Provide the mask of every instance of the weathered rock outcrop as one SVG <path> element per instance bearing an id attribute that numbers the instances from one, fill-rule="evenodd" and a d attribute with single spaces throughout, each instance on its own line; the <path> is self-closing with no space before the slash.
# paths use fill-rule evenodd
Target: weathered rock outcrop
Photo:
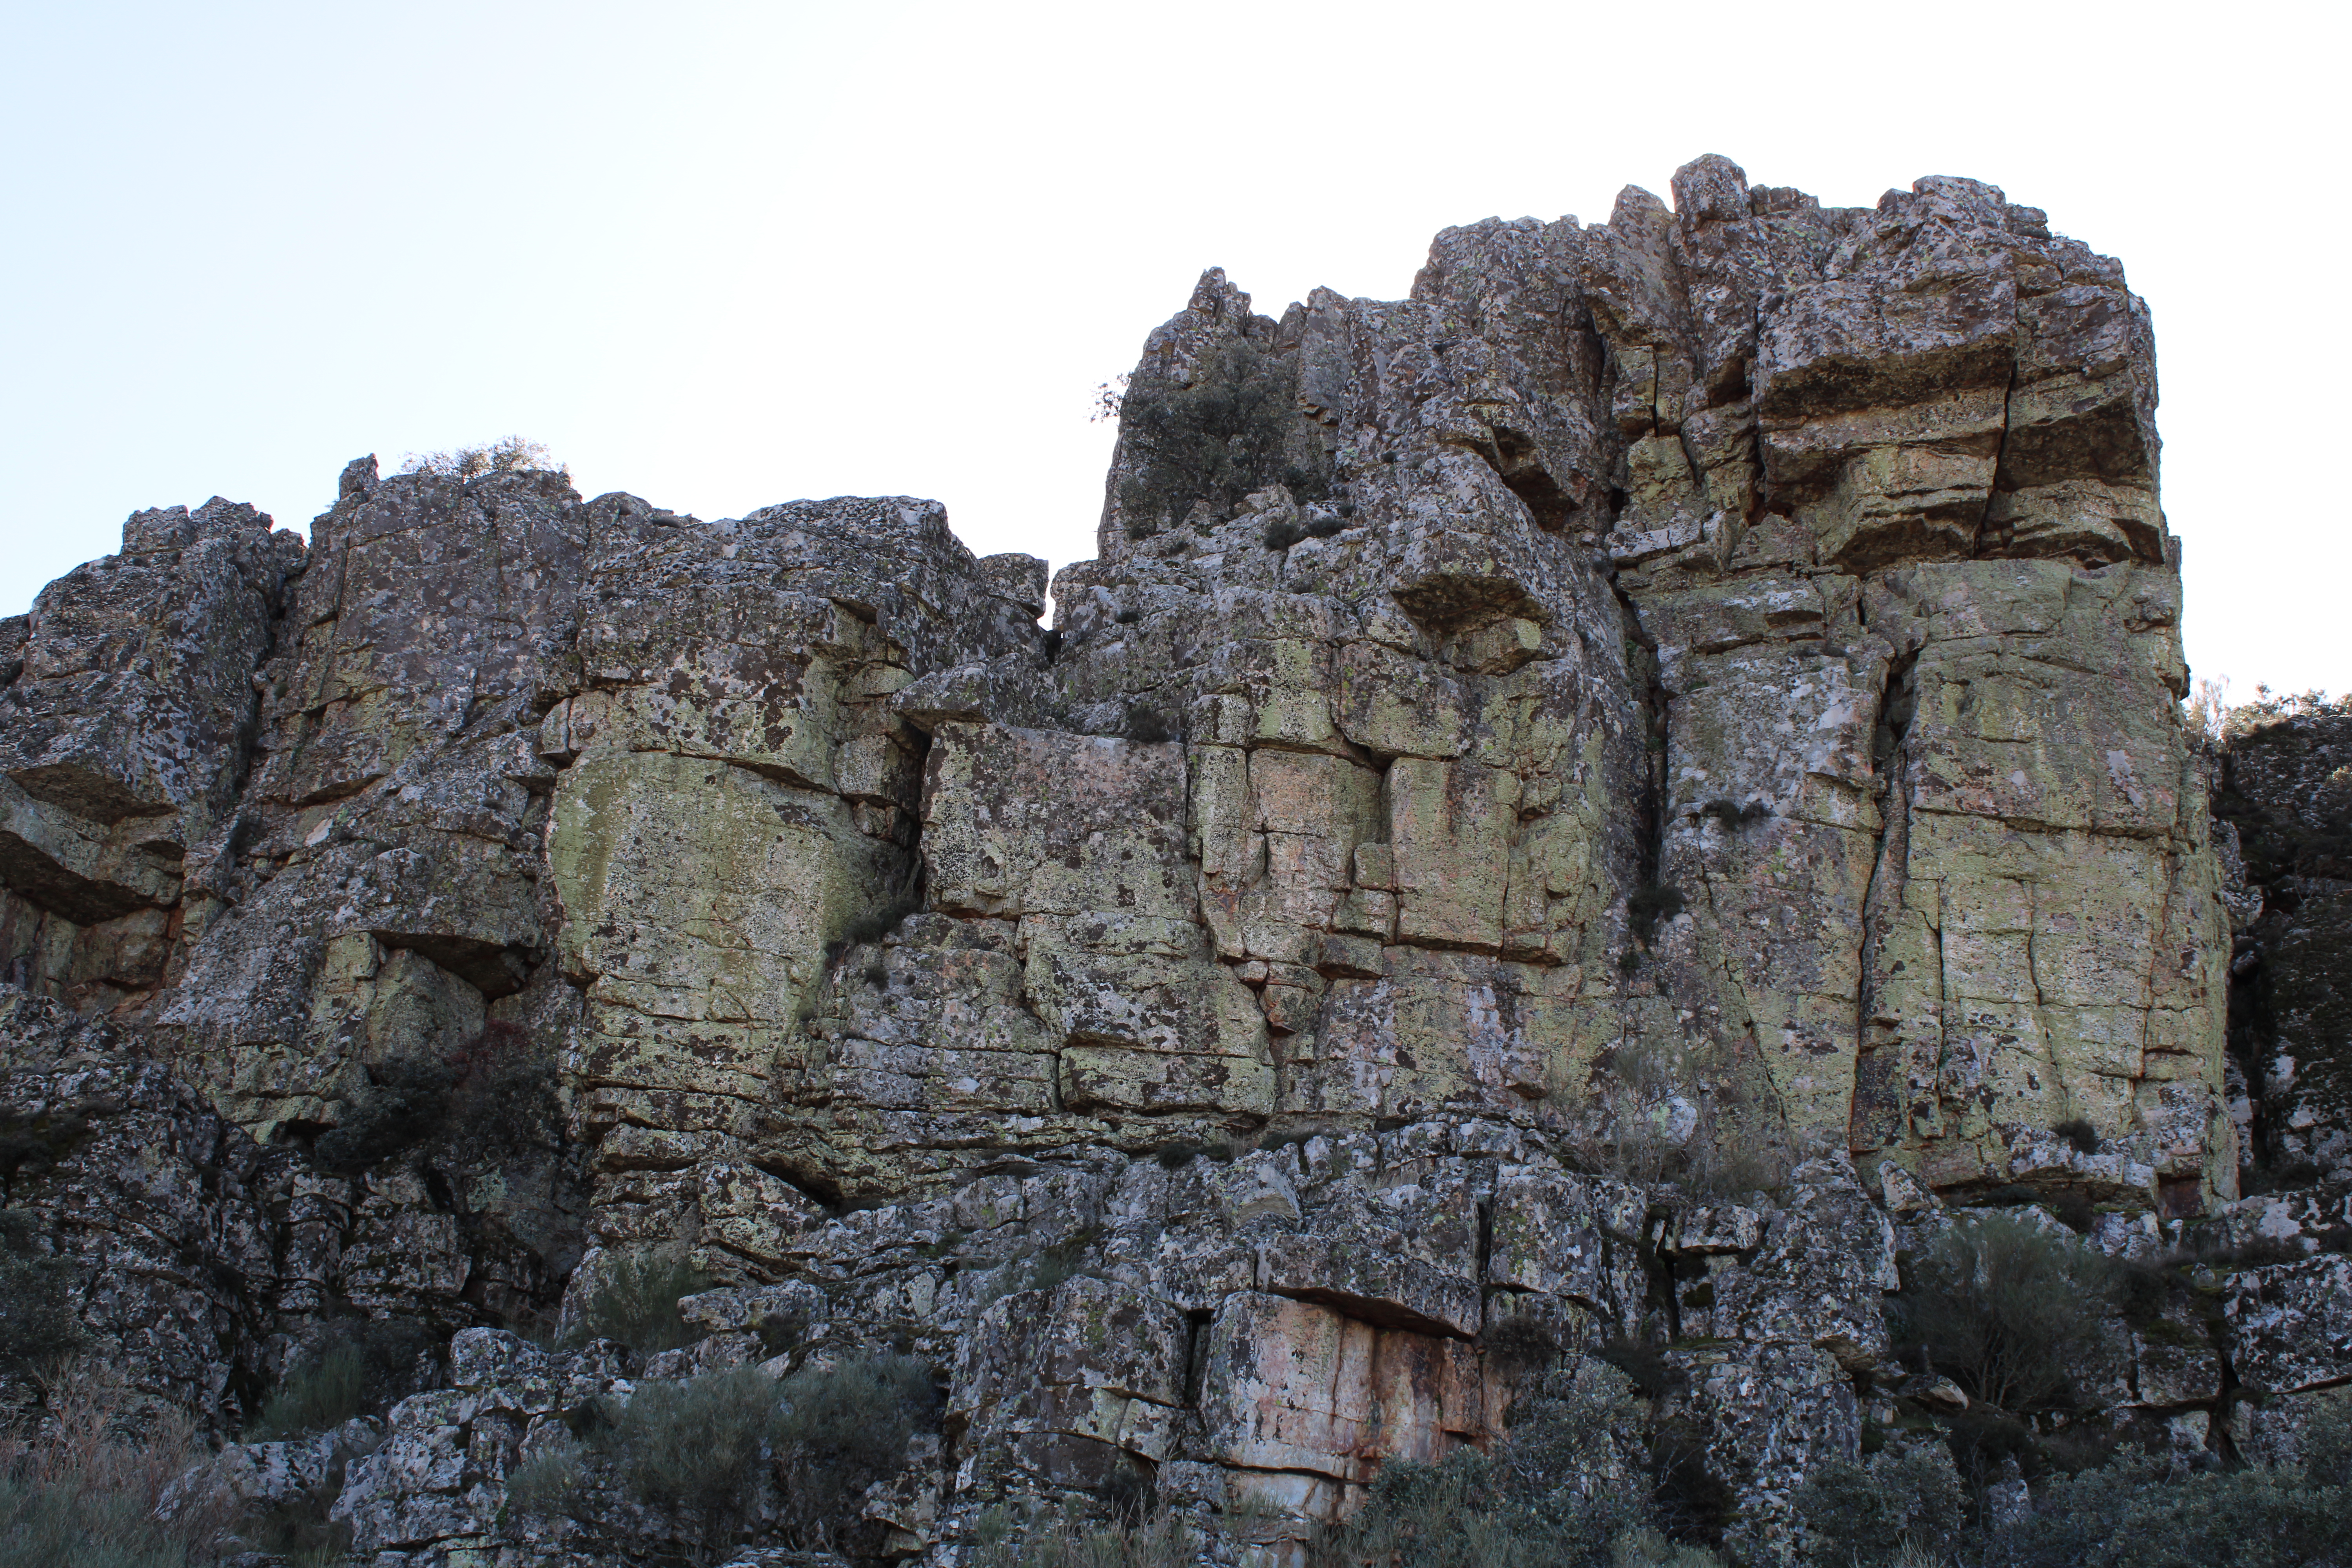
<path id="1" fill-rule="evenodd" d="M 2240 1078 L 2242 1161 L 2265 1182 L 2352 1178 L 2352 709 L 2342 703 L 2289 700 L 2239 709 L 2220 755 L 2217 802 L 2236 940 L 2230 1016 L 2232 1071 Z"/>
<path id="2" fill-rule="evenodd" d="M 1682 170 L 1672 207 L 1629 188 L 1607 225 L 1491 221 L 1442 235 L 1402 302 L 1317 293 L 1279 321 L 1215 272 L 1150 340 L 1127 387 L 1097 558 L 973 558 L 934 502 L 797 501 L 714 524 L 620 495 L 582 500 L 560 473 L 383 476 L 356 462 L 306 547 L 218 501 L 145 514 L 0 637 L 0 930 L 14 974 L 35 992 L 108 1016 L 109 1071 L 251 1173 L 173 1211 L 237 1258 L 198 1361 L 258 1376 L 307 1327 L 340 1311 L 459 1330 L 457 1387 L 415 1395 L 352 1466 L 344 1511 L 385 1565 L 496 1548 L 514 1562 L 605 1561 L 651 1549 L 636 1516 L 550 1533 L 502 1510 L 502 1478 L 585 1403 L 636 1380 L 909 1351 L 940 1369 L 940 1438 L 875 1490 L 862 1540 L 950 1563 L 982 1510 L 1008 1496 L 1083 1510 L 1141 1479 L 1265 1547 L 1347 1512 L 1383 1464 L 1486 1445 L 1508 1425 L 1512 1378 L 1492 1342 L 1507 1321 L 1565 1342 L 1656 1346 L 1651 1415 L 1694 1433 L 1731 1542 L 1769 1555 L 1784 1543 L 1789 1494 L 1909 1373 L 1890 1359 L 1891 1213 L 1914 1231 L 1970 1202 L 2102 1205 L 2099 1245 L 2154 1247 L 2238 1193 L 2241 1134 L 2225 1101 L 2231 928 L 2252 908 L 2208 827 L 2210 761 L 2182 721 L 2178 552 L 2158 508 L 2155 370 L 2146 311 L 2121 274 L 1997 189 L 1942 177 L 1842 210 L 1706 157 Z M 2324 1313 L 2292 1302 L 2340 1289 L 2330 1257 L 2280 1263 L 2233 1298 L 2225 1364 L 2168 1340 L 2122 1352 L 2114 1404 L 2195 1412 L 2226 1442 L 2236 1389 L 2343 1373 Z M 625 1251 L 686 1247 L 713 1284 L 694 1351 L 630 1364 L 616 1347 L 552 1363 L 502 1331 L 553 1321 Z M 2324 963 L 2273 996 L 2261 1124 L 2282 1151 L 2331 1161 Z M 2227 799 L 2294 817 L 2332 741 L 2232 757 Z M 2326 876 L 2262 860 L 2282 953 L 2324 940 Z M 156 1374 L 223 1426 L 231 1379 Z"/>
<path id="3" fill-rule="evenodd" d="M 55 1004 L 0 986 L 0 1189 L 5 1189 L 5 1289 L 0 1289 L 0 1396 L 13 1418 L 39 1404 L 30 1378 L 50 1356 L 89 1354 L 116 1366 L 140 1397 L 187 1412 L 213 1434 L 232 1434 L 258 1410 L 256 1396 L 268 1376 L 287 1208 L 302 1163 L 295 1153 L 259 1146 L 158 1062 L 138 1059 L 107 1022 L 75 1019 Z"/>
<path id="4" fill-rule="evenodd" d="M 302 559 L 302 542 L 252 510 L 215 498 L 192 513 L 183 507 L 137 513 L 125 523 L 121 552 L 79 568 L 45 589 L 33 614 L 0 623 L 0 810 L 6 814 L 0 834 L 0 938 L 16 980 L 33 978 L 95 1010 L 149 994 L 162 982 L 180 939 L 187 861 L 225 828 L 236 811 L 256 721 L 255 671 L 270 649 L 287 578 Z"/>

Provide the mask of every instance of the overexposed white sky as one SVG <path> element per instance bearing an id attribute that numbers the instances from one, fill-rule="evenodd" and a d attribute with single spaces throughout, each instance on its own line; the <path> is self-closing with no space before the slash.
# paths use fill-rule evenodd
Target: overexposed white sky
<path id="1" fill-rule="evenodd" d="M 2348 331 L 2344 10 L 2315 4 L 1588 5 L 768 3 L 42 4 L 16 0 L 0 47 L 0 616 L 79 561 L 113 550 L 128 511 L 226 494 L 299 528 L 329 503 L 342 462 L 523 435 L 549 444 L 587 494 L 617 488 L 709 518 L 802 496 L 899 492 L 939 498 L 973 549 L 1090 556 L 1110 428 L 1087 422 L 1094 387 L 1122 372 L 1206 265 L 1223 265 L 1269 315 L 1318 284 L 1379 299 L 1402 296 L 1437 228 L 1495 215 L 1604 218 L 1623 183 L 1664 193 L 1674 167 L 1705 151 L 1845 205 L 1932 173 L 1986 178 L 2126 267 L 2158 326 L 2168 514 L 2185 542 L 2191 663 L 2234 688 L 2352 689 L 2352 542 L 2336 423 Z"/>

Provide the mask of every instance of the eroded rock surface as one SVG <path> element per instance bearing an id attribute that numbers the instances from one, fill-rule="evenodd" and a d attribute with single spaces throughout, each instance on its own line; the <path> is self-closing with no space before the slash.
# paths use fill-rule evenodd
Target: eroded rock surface
<path id="1" fill-rule="evenodd" d="M 589 1404 L 702 1369 L 909 1351 L 938 1369 L 942 1426 L 864 1505 L 861 1542 L 946 1567 L 990 1506 L 1031 1498 L 1084 1515 L 1142 1484 L 1284 1560 L 1388 1465 L 1496 1440 L 1518 1375 L 1498 1332 L 1655 1351 L 1645 1418 L 1685 1431 L 1738 1552 L 1781 1552 L 1792 1491 L 1900 1383 L 1881 1298 L 1899 1286 L 1896 1239 L 1969 1203 L 2096 1203 L 2101 1248 L 2157 1248 L 2191 1215 L 2235 1226 L 2242 1135 L 2326 1162 L 2340 1152 L 2325 964 L 2279 984 L 2261 1124 L 2231 1114 L 2224 1039 L 2234 927 L 2282 955 L 2325 947 L 2329 867 L 2258 859 L 2247 801 L 2283 823 L 2338 783 L 2326 734 L 2235 755 L 2218 856 L 2209 802 L 2217 763 L 2181 720 L 2179 552 L 2158 508 L 2153 340 L 2121 271 L 1985 184 L 1932 177 L 1867 209 L 1832 209 L 1708 156 L 1595 224 L 1494 220 L 1443 233 L 1404 301 L 1314 296 L 1273 320 L 1216 270 L 1149 341 L 1126 393 L 1096 558 L 1057 575 L 1029 556 L 972 557 L 929 500 L 840 498 L 709 523 L 532 471 L 460 479 L 352 465 L 305 546 L 227 502 L 131 519 L 122 553 L 66 577 L 0 635 L 0 941 L 19 982 L 106 1025 L 123 1100 L 236 1180 L 173 1203 L 241 1281 L 172 1276 L 173 1312 L 207 1325 L 149 1380 L 224 1427 L 311 1326 L 355 1311 L 455 1331 L 453 1384 L 402 1403 L 338 1505 L 375 1563 L 605 1561 L 658 1550 L 662 1522 L 620 1510 L 544 1529 L 502 1508 L 504 1476 Z M 2303 1392 L 2345 1374 L 2320 1220 L 2289 1215 L 2295 1253 L 2231 1276 L 2229 1322 L 2123 1329 L 2104 1398 L 2222 1435 L 2241 1385 Z M 709 1337 L 662 1358 L 537 1351 L 505 1331 L 565 1322 L 627 1254 L 684 1248 L 714 1286 L 686 1307 Z M 46 1218 L 97 1280 L 108 1221 Z M 59 1069 L 19 1052 L 10 1093 L 48 1105 Z"/>

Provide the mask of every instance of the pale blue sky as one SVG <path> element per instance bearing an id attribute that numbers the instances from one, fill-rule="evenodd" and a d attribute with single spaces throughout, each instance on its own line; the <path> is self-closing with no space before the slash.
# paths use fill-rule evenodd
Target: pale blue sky
<path id="1" fill-rule="evenodd" d="M 2155 311 L 2163 375 L 2167 510 L 2186 543 L 2191 660 L 2235 687 L 2352 689 L 2344 597 L 2352 565 L 2334 431 L 2347 353 L 2344 25 L 2323 5 L 1583 5 L 769 4 L 36 5 L 16 0 L 0 34 L 0 615 L 78 561 L 114 549 L 126 512 L 226 494 L 299 528 L 329 501 L 341 463 L 522 433 L 550 445 L 588 493 L 620 488 L 710 518 L 793 497 L 877 491 L 936 496 L 975 549 L 1090 555 L 1108 428 L 1087 422 L 1093 387 L 1122 371 L 1206 264 L 1222 264 L 1272 314 L 1318 283 L 1376 298 L 1402 295 L 1436 228 L 1492 215 L 1604 218 L 1622 183 L 1652 187 L 1702 151 L 1845 205 L 1934 172 L 1987 178 L 2126 265 Z"/>

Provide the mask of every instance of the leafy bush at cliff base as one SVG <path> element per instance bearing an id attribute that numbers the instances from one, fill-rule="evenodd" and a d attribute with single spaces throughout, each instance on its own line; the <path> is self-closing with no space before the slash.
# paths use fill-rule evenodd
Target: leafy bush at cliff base
<path id="1" fill-rule="evenodd" d="M 157 1515 L 167 1489 L 204 1455 L 185 1416 L 149 1412 L 136 1424 L 130 1389 L 118 1372 L 82 1363 L 69 1367 L 49 1383 L 45 1426 L 0 1436 L 0 1563 L 9 1568 L 174 1568 L 217 1560 L 226 1545 L 222 1533 L 227 1510 L 223 1499 L 203 1491 L 181 1500 L 167 1520 Z"/>
<path id="2" fill-rule="evenodd" d="M 2031 1510 L 1990 1531 L 1974 1528 L 1950 1468 L 1931 1449 L 1884 1450 L 1866 1464 L 1833 1463 L 1818 1469 L 1793 1499 L 1802 1526 L 1803 1561 L 1825 1568 L 1906 1568 L 1916 1562 L 1956 1563 L 1977 1568 L 2352 1568 L 2352 1411 L 2333 1405 L 2315 1411 L 2305 1443 L 2305 1465 L 2180 1475 L 2137 1455 L 2071 1476 L 2054 1475 L 2033 1487 Z"/>
<path id="3" fill-rule="evenodd" d="M 1631 1529 L 1631 1519 L 1597 1518 L 1585 1508 L 1547 1509 L 1542 1499 L 1508 1496 L 1486 1457 L 1465 1447 L 1433 1466 L 1391 1463 L 1375 1482 L 1360 1512 L 1326 1542 L 1321 1563 L 1327 1568 L 1374 1563 L 1399 1568 L 1533 1568 L 1537 1564 L 1599 1563 L 1616 1526 Z"/>
<path id="4" fill-rule="evenodd" d="M 609 1431 L 608 1440 L 619 1456 L 623 1484 L 636 1500 L 677 1515 L 693 1525 L 706 1549 L 728 1542 L 749 1518 L 759 1498 L 763 1451 L 778 1395 L 776 1380 L 754 1367 L 706 1373 L 683 1383 L 642 1382 Z"/>
<path id="5" fill-rule="evenodd" d="M 1586 1359 L 1524 1380 L 1513 1408 L 1510 1435 L 1491 1457 L 1463 1447 L 1433 1466 L 1392 1463 L 1385 1467 L 1359 1513 L 1318 1542 L 1313 1562 L 1322 1568 L 1709 1568 L 1719 1560 L 1705 1547 L 1669 1539 L 1657 1459 L 1640 1440 L 1643 1418 L 1630 1383 L 1615 1367 Z"/>
<path id="6" fill-rule="evenodd" d="M 446 1056 L 418 1055 L 391 1058 L 367 1068 L 368 1081 L 344 1103 L 338 1124 L 319 1137 L 312 1149 L 312 1158 L 325 1172 L 347 1176 L 359 1174 L 398 1153 L 442 1137 L 471 1160 L 520 1152 L 547 1141 L 559 1122 L 554 1066 L 521 1026 L 494 1020 Z"/>
<path id="7" fill-rule="evenodd" d="M 1959 1479 L 1948 1454 L 1934 1447 L 1885 1448 L 1862 1463 L 1838 1460 L 1816 1468 L 1792 1500 L 1811 1560 L 1820 1563 L 1872 1565 L 1895 1563 L 1908 1546 L 1941 1554 L 1958 1545 L 1968 1511 Z"/>
<path id="8" fill-rule="evenodd" d="M 831 1549 L 856 1496 L 902 1466 L 913 1436 L 935 1423 L 938 1400 L 929 1364 L 915 1357 L 888 1355 L 801 1369 L 781 1385 L 782 1406 L 771 1430 L 788 1526 L 805 1546 Z"/>
<path id="9" fill-rule="evenodd" d="M 312 1155 L 321 1169 L 339 1175 L 357 1175 L 394 1154 L 435 1137 L 446 1121 L 448 1096 L 456 1082 L 456 1072 L 442 1062 L 421 1058 L 394 1058 L 368 1068 L 369 1081 L 344 1104 L 337 1125 L 318 1138 Z"/>
<path id="10" fill-rule="evenodd" d="M 138 1497 L 116 1492 L 89 1493 L 65 1488 L 43 1488 L 11 1477 L 0 1478 L 0 1560 L 13 1568 L 178 1568 L 199 1558 L 169 1527 L 159 1525 Z"/>
<path id="11" fill-rule="evenodd" d="M 2352 1489 L 2352 1398 L 2339 1393 L 2314 1409 L 2302 1441 L 2302 1468 L 2309 1484 Z"/>
<path id="12" fill-rule="evenodd" d="M 531 1451 L 509 1471 L 506 1479 L 507 1506 L 512 1511 L 532 1517 L 549 1517 L 567 1511 L 579 1495 L 584 1480 L 583 1446 L 567 1434 L 560 1434 Z"/>
<path id="13" fill-rule="evenodd" d="M 684 1247 L 660 1246 L 605 1256 L 562 1338 L 566 1345 L 580 1345 L 597 1339 L 613 1339 L 646 1353 L 683 1347 L 701 1337 L 701 1331 L 684 1322 L 678 1309 L 680 1299 L 709 1288 L 711 1279 L 693 1264 Z"/>
<path id="14" fill-rule="evenodd" d="M 1095 1526 L 1036 1531 L 1016 1540 L 1007 1512 L 1000 1508 L 982 1517 L 975 1532 L 980 1568 L 1192 1568 L 1198 1559 L 1195 1542 L 1181 1518 L 1165 1510 L 1152 1510 L 1138 1518 Z"/>
<path id="15" fill-rule="evenodd" d="M 1573 1156 L 1583 1168 L 1642 1184 L 1674 1184 L 1694 1197 L 1748 1202 L 1758 1190 L 1777 1190 L 1788 1183 L 1792 1155 L 1778 1117 L 1734 1071 L 1680 1048 L 1632 1041 L 1602 1058 L 1590 1118 L 1570 1146 Z"/>
<path id="16" fill-rule="evenodd" d="M 1973 1399 L 2011 1413 L 2043 1410 L 2071 1403 L 2074 1370 L 2091 1363 L 2099 1345 L 2110 1268 L 2104 1257 L 2005 1215 L 1985 1215 L 1957 1222 L 1907 1266 L 1896 1323 L 1902 1352 L 1954 1379 Z"/>
<path id="17" fill-rule="evenodd" d="M 244 1435 L 247 1441 L 268 1441 L 331 1429 L 370 1410 L 383 1408 L 409 1391 L 418 1356 L 431 1342 L 426 1331 L 410 1320 L 343 1320 L 328 1324 L 311 1342 L 290 1360 L 262 1412 Z"/>
<path id="18" fill-rule="evenodd" d="M 2313 1568 L 2318 1564 L 2352 1563 L 2352 1489 L 2310 1484 L 2301 1471 L 2289 1468 L 2198 1474 L 2173 1479 L 2153 1467 L 2124 1464 L 2054 1480 L 2036 1497 L 2032 1516 L 1993 1536 L 1981 1557 L 1985 1568 Z"/>
<path id="19" fill-rule="evenodd" d="M 331 1519 L 331 1510 L 344 1480 L 340 1462 L 330 1473 L 326 1488 L 298 1493 L 257 1519 L 237 1526 L 237 1536 L 244 1544 L 284 1561 L 285 1568 L 339 1568 L 344 1564 L 352 1532 L 348 1523 Z"/>
<path id="20" fill-rule="evenodd" d="M 683 1382 L 641 1382 L 625 1406 L 604 1405 L 584 1445 L 557 1441 L 516 1468 L 509 1506 L 532 1515 L 564 1511 L 581 1489 L 585 1454 L 603 1454 L 624 1490 L 637 1502 L 675 1516 L 693 1535 L 706 1555 L 733 1542 L 758 1511 L 768 1474 L 776 1481 L 782 1531 L 795 1544 L 821 1551 L 837 1550 L 864 1490 L 902 1466 L 913 1435 L 934 1421 L 937 1398 L 929 1364 L 912 1357 L 881 1356 L 807 1368 L 781 1382 L 756 1367 L 711 1372 Z"/>

